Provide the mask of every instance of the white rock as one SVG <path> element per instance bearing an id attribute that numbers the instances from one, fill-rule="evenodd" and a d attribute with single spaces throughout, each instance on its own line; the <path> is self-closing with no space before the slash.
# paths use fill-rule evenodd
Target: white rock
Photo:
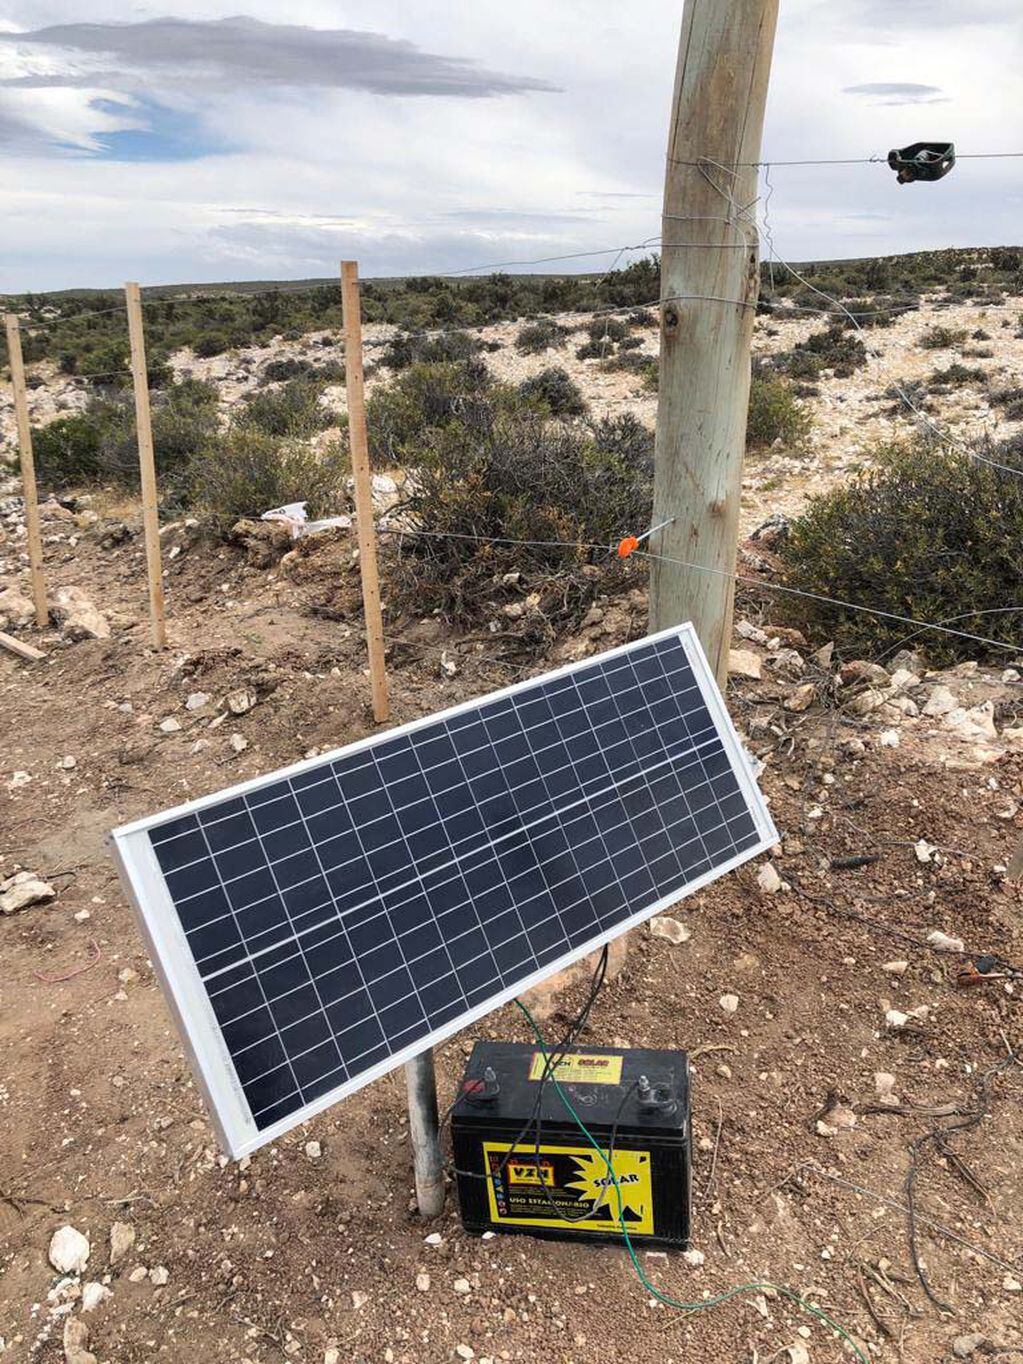
<path id="1" fill-rule="evenodd" d="M 892 687 L 902 691 L 910 690 L 920 684 L 920 679 L 918 675 L 907 669 L 901 668 L 895 671 L 891 676 L 891 683 Z"/>
<path id="2" fill-rule="evenodd" d="M 323 1364 L 341 1364 L 341 1358 L 340 1351 L 334 1347 L 329 1347 L 324 1354 Z"/>
<path id="3" fill-rule="evenodd" d="M 201 709 L 209 703 L 210 699 L 209 695 L 203 692 L 193 692 L 187 698 L 185 704 L 186 710 L 193 711 Z"/>
<path id="4" fill-rule="evenodd" d="M 90 1255 L 90 1244 L 88 1238 L 71 1225 L 67 1224 L 54 1231 L 49 1245 L 48 1258 L 54 1269 L 63 1274 L 80 1274 L 84 1272 Z"/>
<path id="5" fill-rule="evenodd" d="M 467 1295 L 471 1293 L 471 1285 L 467 1279 L 463 1278 L 459 1278 L 453 1281 L 452 1287 L 454 1292 L 461 1295 Z"/>
<path id="6" fill-rule="evenodd" d="M 135 1241 L 135 1228 L 130 1224 L 115 1221 L 111 1226 L 109 1235 L 110 1243 L 109 1262 L 112 1267 L 116 1267 L 132 1247 Z"/>
<path id="7" fill-rule="evenodd" d="M 766 646 L 768 642 L 768 636 L 763 630 L 744 620 L 740 620 L 735 626 L 735 633 L 742 638 L 758 644 Z"/>
<path id="8" fill-rule="evenodd" d="M 351 1298 L 353 1309 L 359 1310 L 369 1301 L 369 1296 L 366 1292 L 359 1290 L 353 1290 L 351 1293 Z"/>
<path id="9" fill-rule="evenodd" d="M 960 954 L 965 952 L 965 946 L 962 939 L 950 936 L 939 930 L 934 930 L 927 934 L 927 942 L 937 950 Z"/>
<path id="10" fill-rule="evenodd" d="M 659 916 L 651 919 L 649 927 L 651 935 L 664 939 L 676 945 L 687 942 L 691 936 L 691 932 L 689 928 L 677 920 L 668 916 Z"/>
<path id="11" fill-rule="evenodd" d="M 128 1277 L 130 1282 L 135 1283 L 139 1283 L 147 1280 L 149 1272 L 147 1268 L 143 1265 L 138 1265 L 132 1269 Z"/>
<path id="12" fill-rule="evenodd" d="M 983 1334 L 976 1333 L 959 1336 L 952 1341 L 952 1351 L 954 1356 L 959 1359 L 965 1359 L 970 1357 L 982 1346 L 986 1343 L 986 1338 Z"/>
<path id="13" fill-rule="evenodd" d="M 77 759 L 72 755 L 66 755 L 60 760 L 59 767 L 63 770 L 74 770 L 77 765 Z"/>
<path id="14" fill-rule="evenodd" d="M 455 659 L 450 656 L 446 650 L 442 650 L 439 666 L 441 676 L 450 678 L 455 676 L 458 672 L 458 665 Z"/>
<path id="15" fill-rule="evenodd" d="M 52 613 L 56 622 L 61 625 L 64 634 L 72 640 L 93 639 L 106 639 L 110 637 L 110 625 L 106 618 L 85 595 L 79 587 L 66 586 L 57 588 L 52 605 Z"/>
<path id="16" fill-rule="evenodd" d="M 467 1361 L 472 1361 L 475 1357 L 475 1353 L 472 1348 L 465 1344 L 458 1344 L 455 1348 L 455 1354 L 460 1360 Z"/>
<path id="17" fill-rule="evenodd" d="M 439 1246 L 443 1244 L 443 1236 L 438 1232 L 433 1232 L 424 1237 L 424 1244 L 432 1246 Z"/>
<path id="18" fill-rule="evenodd" d="M 320 1142 L 316 1140 L 311 1140 L 306 1143 L 304 1148 L 306 1156 L 310 1159 L 315 1160 L 320 1158 L 322 1154 L 322 1148 Z"/>
<path id="19" fill-rule="evenodd" d="M 756 680 L 760 679 L 762 675 L 762 665 L 760 657 L 751 650 L 729 649 L 729 657 L 728 670 L 729 674 Z"/>
<path id="20" fill-rule="evenodd" d="M 0 625 L 28 626 L 35 620 L 35 609 L 32 601 L 23 595 L 14 586 L 0 592 Z"/>
<path id="21" fill-rule="evenodd" d="M 720 1007 L 728 1014 L 734 1014 L 737 1010 L 739 1006 L 739 997 L 733 993 L 725 993 L 720 997 L 719 1002 Z"/>
<path id="22" fill-rule="evenodd" d="M 15 770 L 7 784 L 8 789 L 13 791 L 24 787 L 31 783 L 33 779 L 32 775 L 28 772 L 23 770 Z"/>
<path id="23" fill-rule="evenodd" d="M 890 974 L 900 976 L 904 974 L 908 968 L 909 964 L 908 960 L 902 959 L 897 959 L 884 963 L 881 969 Z"/>
<path id="24" fill-rule="evenodd" d="M 1020 680 L 1021 675 L 1019 671 L 1013 668 L 1007 668 L 1002 673 L 1000 679 L 1002 683 L 1012 683 Z"/>
<path id="25" fill-rule="evenodd" d="M 249 741 L 242 735 L 238 733 L 233 733 L 229 739 L 230 746 L 234 752 L 239 754 L 247 749 L 249 745 Z"/>
<path id="26" fill-rule="evenodd" d="M 429 1292 L 431 1285 L 431 1279 L 429 1274 L 425 1272 L 421 1272 L 416 1275 L 415 1282 L 416 1289 L 421 1292 Z"/>
<path id="27" fill-rule="evenodd" d="M 876 1092 L 881 1103 L 888 1104 L 895 1104 L 899 1101 L 894 1091 L 896 1078 L 893 1074 L 885 1072 L 876 1072 L 874 1077 Z"/>
<path id="28" fill-rule="evenodd" d="M 782 888 L 782 880 L 773 864 L 769 861 L 762 864 L 757 873 L 757 885 L 761 892 L 767 894 L 777 893 Z"/>
<path id="29" fill-rule="evenodd" d="M 886 1011 L 885 1016 L 885 1022 L 887 1027 L 893 1030 L 898 1030 L 904 1027 L 909 1020 L 909 1015 L 902 1011 L 893 1008 Z"/>
<path id="30" fill-rule="evenodd" d="M 997 730 L 994 723 L 994 702 L 988 701 L 968 709 L 958 707 L 943 716 L 943 724 L 959 737 L 969 740 L 982 739 L 993 739 L 997 737 Z"/>
<path id="31" fill-rule="evenodd" d="M 894 729 L 888 729 L 881 732 L 879 736 L 879 743 L 882 748 L 896 748 L 900 746 L 900 735 L 898 731 Z"/>
<path id="32" fill-rule="evenodd" d="M 925 840 L 921 838 L 914 844 L 914 851 L 917 861 L 923 864 L 931 863 L 936 847 Z"/>
<path id="33" fill-rule="evenodd" d="M 1006 1292 L 1013 1293 L 1018 1293 L 1023 1292 L 1023 1283 L 1011 1274 L 1007 1274 L 1003 1277 L 1002 1284 L 1003 1288 Z"/>
<path id="34" fill-rule="evenodd" d="M 168 717 L 160 722 L 159 727 L 160 731 L 168 734 L 178 732 L 182 729 L 180 721 L 173 717 Z"/>
<path id="35" fill-rule="evenodd" d="M 256 705 L 257 698 L 254 692 L 249 688 L 241 688 L 228 693 L 225 699 L 225 703 L 232 714 L 239 715 L 247 713 Z"/>
<path id="36" fill-rule="evenodd" d="M 169 1272 L 165 1266 L 157 1266 L 149 1269 L 149 1281 L 156 1287 L 161 1287 L 166 1285 L 169 1280 Z"/>
<path id="37" fill-rule="evenodd" d="M 785 1351 L 788 1356 L 789 1364 L 810 1364 L 810 1356 L 805 1346 L 800 1342 L 795 1342 L 794 1344 L 787 1346 Z"/>
<path id="38" fill-rule="evenodd" d="M 8 915 L 36 904 L 53 900 L 56 896 L 56 891 L 52 886 L 28 872 L 19 872 L 9 879 L 1 883 L 2 889 L 0 893 L 0 913 Z"/>
<path id="39" fill-rule="evenodd" d="M 958 700 L 948 688 L 943 686 L 938 686 L 933 689 L 923 709 L 923 715 L 931 717 L 942 717 L 954 711 L 958 706 Z"/>
<path id="40" fill-rule="evenodd" d="M 690 1268 L 700 1268 L 705 1262 L 705 1253 L 693 1247 L 682 1252 L 682 1258 Z"/>
<path id="41" fill-rule="evenodd" d="M 111 1290 L 101 1283 L 93 1281 L 85 1284 L 82 1289 L 81 1302 L 81 1312 L 91 1312 L 112 1296 Z"/>

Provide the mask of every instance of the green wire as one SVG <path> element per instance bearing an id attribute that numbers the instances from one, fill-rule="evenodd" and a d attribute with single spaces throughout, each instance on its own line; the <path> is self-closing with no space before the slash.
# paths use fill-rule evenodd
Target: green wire
<path id="1" fill-rule="evenodd" d="M 834 1331 L 851 1347 L 861 1364 L 872 1364 L 848 1331 L 821 1309 L 807 1302 L 794 1290 L 765 1281 L 741 1284 L 711 1298 L 688 1302 L 673 1298 L 653 1285 L 643 1269 L 631 1240 L 625 1216 L 625 1208 L 620 1184 L 610 1160 L 588 1129 L 558 1081 L 555 1070 L 548 1065 L 547 1073 L 563 1105 L 589 1143 L 604 1162 L 618 1198 L 619 1220 L 625 1245 L 633 1267 L 640 1282 L 651 1295 L 666 1306 L 693 1313 L 722 1304 L 738 1296 L 767 1290 L 793 1302 L 801 1309 L 819 1320 Z M 541 1031 L 529 1010 L 519 999 L 516 1003 L 530 1025 L 545 1061 L 549 1061 L 547 1047 Z"/>

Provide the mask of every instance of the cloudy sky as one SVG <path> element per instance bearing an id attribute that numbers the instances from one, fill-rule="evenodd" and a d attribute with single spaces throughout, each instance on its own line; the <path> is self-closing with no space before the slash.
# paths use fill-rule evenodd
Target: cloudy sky
<path id="1" fill-rule="evenodd" d="M 665 138 L 682 0 L 290 0 L 139 0 L 0 0 L 0 153 L 4 206 L 0 221 L 0 291 L 118 284 L 306 277 L 333 274 L 340 257 L 357 257 L 364 275 L 428 272 L 642 242 L 657 234 Z M 1018 94 L 1023 22 L 1018 0 L 783 0 L 764 140 L 764 159 L 872 156 L 919 139 L 953 139 L 962 152 L 1023 151 L 1023 109 Z M 774 169 L 769 214 L 778 250 L 790 259 L 867 255 L 947 245 L 1019 243 L 1023 237 L 1023 160 L 964 161 L 940 184 L 899 187 L 886 165 Z"/>

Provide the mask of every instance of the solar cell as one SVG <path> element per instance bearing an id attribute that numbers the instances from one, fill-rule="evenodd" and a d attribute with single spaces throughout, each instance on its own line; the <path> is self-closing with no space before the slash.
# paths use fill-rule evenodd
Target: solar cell
<path id="1" fill-rule="evenodd" d="M 685 625 L 115 831 L 113 846 L 225 1147 L 236 1157 L 257 1147 L 771 844 L 777 836 L 691 627 Z"/>

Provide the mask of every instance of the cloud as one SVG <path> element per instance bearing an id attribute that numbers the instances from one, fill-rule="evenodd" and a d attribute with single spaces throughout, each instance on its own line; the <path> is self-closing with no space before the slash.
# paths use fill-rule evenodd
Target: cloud
<path id="1" fill-rule="evenodd" d="M 71 70 L 34 76 L 35 83 L 81 84 L 83 74 L 73 66 L 84 58 L 90 67 L 111 62 L 100 83 L 111 84 L 118 69 L 138 73 L 184 73 L 203 82 L 300 87 L 359 90 L 381 95 L 483 98 L 534 91 L 553 92 L 559 88 L 543 80 L 499 73 L 470 60 L 431 53 L 410 42 L 371 32 L 343 29 L 318 29 L 303 25 L 272 23 L 237 15 L 219 20 L 168 18 L 129 23 L 67 23 L 19 33 L 0 33 L 0 42 L 59 51 L 71 57 Z"/>
<path id="2" fill-rule="evenodd" d="M 948 101 L 940 87 L 910 82 L 873 82 L 843 87 L 843 93 L 872 99 L 876 103 L 887 105 L 929 104 Z"/>

